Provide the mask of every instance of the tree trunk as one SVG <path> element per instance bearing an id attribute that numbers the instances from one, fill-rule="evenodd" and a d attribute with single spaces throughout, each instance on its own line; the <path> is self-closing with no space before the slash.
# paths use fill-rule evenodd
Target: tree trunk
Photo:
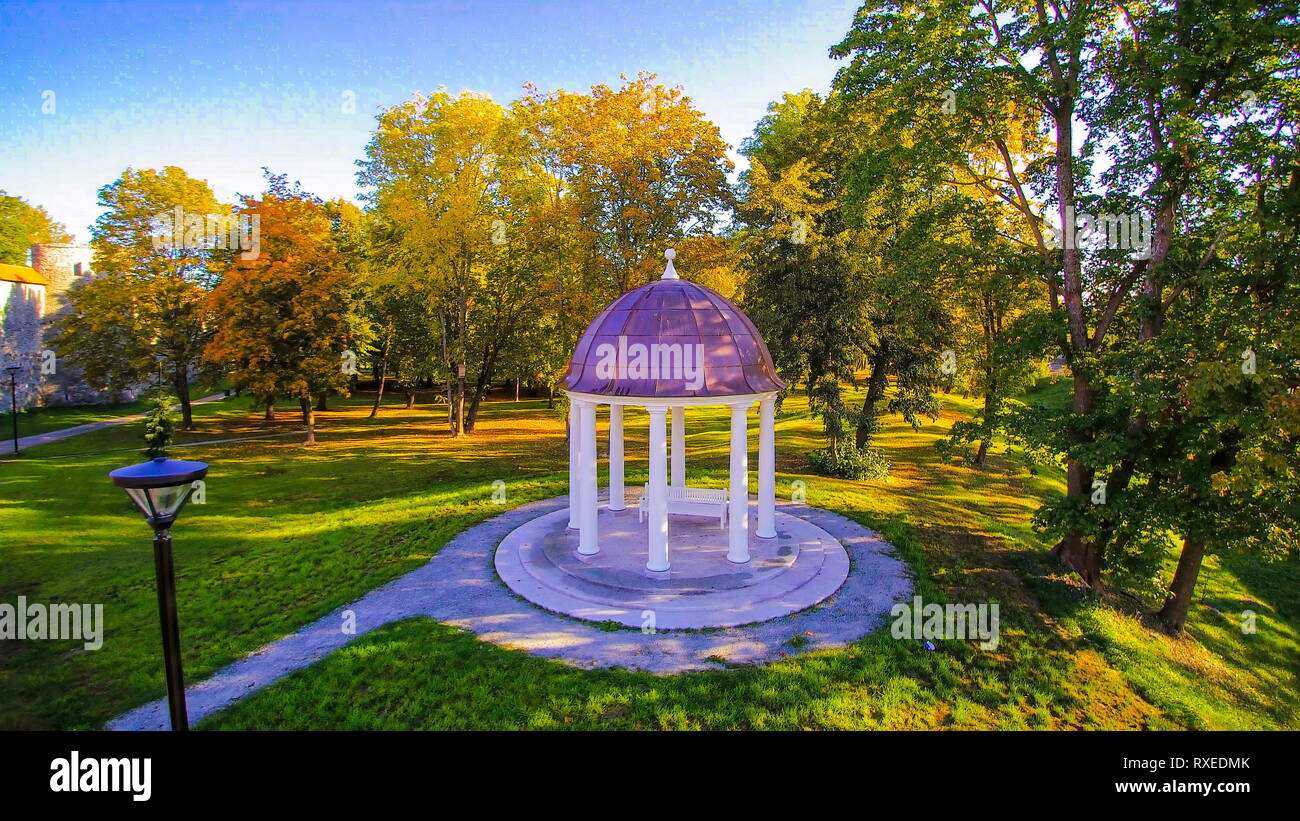
<path id="1" fill-rule="evenodd" d="M 195 430 L 193 421 L 191 400 L 188 379 L 188 367 L 184 365 L 178 365 L 176 373 L 176 388 L 183 415 L 183 429 L 188 430 Z"/>
<path id="2" fill-rule="evenodd" d="M 466 367 L 466 349 L 468 337 L 468 297 L 466 281 L 473 269 L 473 255 L 467 244 L 462 244 L 462 268 L 459 280 L 459 297 L 457 321 L 459 354 L 457 366 L 457 389 L 455 422 L 453 435 L 457 437 L 463 436 L 467 433 L 465 412 L 466 381 L 464 376 Z"/>
<path id="3" fill-rule="evenodd" d="M 318 411 L 328 411 L 327 402 L 328 392 L 323 391 L 319 394 L 316 409 Z"/>
<path id="4" fill-rule="evenodd" d="M 274 413 L 274 402 L 268 402 L 265 407 L 264 420 L 267 421 L 274 421 L 275 418 Z"/>
<path id="5" fill-rule="evenodd" d="M 452 373 L 450 369 L 450 359 L 447 338 L 445 315 L 440 311 L 439 318 L 441 338 L 442 358 L 449 368 L 445 382 L 445 394 L 447 405 L 447 419 L 450 430 L 455 434 L 455 405 L 453 391 Z"/>
<path id="6" fill-rule="evenodd" d="M 386 374 L 386 358 L 381 358 L 377 367 L 377 388 L 375 400 L 368 418 L 373 418 L 377 417 L 382 399 Z"/>
<path id="7" fill-rule="evenodd" d="M 521 377 L 517 375 L 515 382 L 515 401 L 516 403 L 520 401 L 520 389 Z"/>
<path id="8" fill-rule="evenodd" d="M 484 361 L 475 385 L 475 389 L 468 413 L 466 428 L 466 432 L 472 433 L 475 425 L 478 410 L 483 397 L 488 389 L 495 369 L 495 361 L 497 357 L 497 351 L 489 346 L 484 352 Z"/>
<path id="9" fill-rule="evenodd" d="M 1185 539 L 1174 576 L 1169 588 L 1170 596 L 1159 613 L 1159 619 L 1167 632 L 1175 636 L 1179 635 L 1183 632 L 1192 597 L 1204 556 L 1206 544 L 1204 540 L 1189 539 Z"/>
<path id="10" fill-rule="evenodd" d="M 303 444 L 306 446 L 314 446 L 316 442 L 314 434 L 314 412 L 312 403 L 309 397 L 303 395 L 300 400 L 303 418 L 303 422 L 306 427 L 307 433 L 307 438 Z"/>
<path id="11" fill-rule="evenodd" d="M 415 403 L 416 397 L 416 392 L 414 388 L 405 390 L 406 400 L 406 409 L 412 409 Z"/>
<path id="12" fill-rule="evenodd" d="M 995 397 L 996 387 L 984 394 L 984 425 L 989 431 L 979 443 L 979 452 L 975 453 L 975 467 L 982 469 L 988 460 L 988 447 L 993 441 L 993 430 L 989 421 L 993 414 L 997 401 Z"/>
<path id="13" fill-rule="evenodd" d="M 455 384 L 455 399 L 453 421 L 453 436 L 460 437 L 465 435 L 464 412 L 465 400 L 465 378 L 458 375 Z"/>
<path id="14" fill-rule="evenodd" d="M 1053 549 L 1053 553 L 1061 563 L 1078 574 L 1085 583 L 1094 590 L 1100 590 L 1102 586 L 1101 574 L 1103 565 L 1105 543 L 1095 538 L 1086 538 L 1081 532 L 1073 532 L 1066 535 Z M 1089 466 L 1077 460 L 1070 460 L 1067 464 L 1067 496 L 1081 504 L 1091 504 L 1092 486 L 1094 472 Z M 1084 375 L 1076 372 L 1074 379 L 1074 412 L 1079 415 L 1089 414 L 1093 409 L 1095 401 L 1090 383 Z M 1077 437 L 1084 441 L 1091 441 L 1091 431 L 1082 431 Z"/>
<path id="15" fill-rule="evenodd" d="M 1084 355 L 1091 352 L 1092 346 L 1087 327 L 1080 254 L 1074 233 L 1076 196 L 1074 187 L 1073 116 L 1076 101 L 1072 95 L 1063 94 L 1054 114 L 1056 137 L 1056 181 L 1059 217 L 1065 239 L 1062 255 L 1062 274 L 1064 305 L 1066 311 L 1068 342 L 1071 354 Z M 1052 551 L 1062 564 L 1076 572 L 1089 587 L 1100 591 L 1105 543 L 1078 530 L 1066 535 Z M 1091 467 L 1075 459 L 1067 461 L 1067 497 L 1078 506 L 1091 503 L 1093 472 Z M 1086 367 L 1075 367 L 1075 356 L 1070 356 L 1073 375 L 1073 410 L 1076 415 L 1087 416 L 1094 410 L 1095 396 Z M 1074 435 L 1079 444 L 1086 444 L 1094 440 L 1094 431 L 1081 429 Z M 1078 78 L 1071 76 L 1068 80 L 1073 82 Z"/>
<path id="16" fill-rule="evenodd" d="M 866 447 L 868 443 L 873 430 L 877 403 L 883 398 L 887 384 L 887 369 L 888 355 L 882 350 L 873 358 L 871 375 L 869 379 L 867 393 L 864 399 L 862 408 L 855 435 L 855 443 L 860 451 Z"/>

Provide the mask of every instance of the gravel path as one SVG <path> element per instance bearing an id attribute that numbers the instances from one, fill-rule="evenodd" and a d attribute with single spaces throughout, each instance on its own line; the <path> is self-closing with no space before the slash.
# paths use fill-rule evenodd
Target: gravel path
<path id="1" fill-rule="evenodd" d="M 512 594 L 493 572 L 493 554 L 499 541 L 521 524 L 568 504 L 565 496 L 529 503 L 455 535 L 431 561 L 290 635 L 275 641 L 187 689 L 187 706 L 192 724 L 383 625 L 412 616 L 427 616 L 477 634 L 484 640 L 584 668 L 616 667 L 666 674 L 718 668 L 719 663 L 764 663 L 787 655 L 849 644 L 883 624 L 893 604 L 910 596 L 912 585 L 904 564 L 875 532 L 837 514 L 804 505 L 781 503 L 782 511 L 806 519 L 838 538 L 851 556 L 852 568 L 842 588 L 821 604 L 803 612 L 755 625 L 700 632 L 661 632 L 649 635 L 635 630 L 604 631 L 591 624 L 541 610 Z M 159 730 L 168 728 L 165 700 L 155 701 L 110 721 L 106 727 L 113 730 Z M 797 633 L 807 640 L 797 652 L 785 644 Z M 348 611 L 355 616 L 355 634 L 342 632 Z"/>

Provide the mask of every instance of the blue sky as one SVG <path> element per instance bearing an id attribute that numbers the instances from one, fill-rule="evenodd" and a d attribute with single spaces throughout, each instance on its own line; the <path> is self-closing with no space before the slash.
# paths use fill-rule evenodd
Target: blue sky
<path id="1" fill-rule="evenodd" d="M 129 166 L 158 168 L 172 163 L 209 182 L 222 200 L 261 190 L 261 166 L 285 173 L 322 197 L 355 196 L 355 168 L 378 111 L 420 91 L 473 89 L 508 102 L 528 80 L 545 89 L 584 90 L 596 82 L 616 85 L 620 75 L 652 70 L 668 85 L 680 84 L 734 147 L 748 134 L 771 100 L 807 86 L 825 92 L 839 64 L 826 54 L 847 30 L 857 3 L 844 0 L 705 0 L 701 2 L 307 2 L 111 2 L 43 3 L 0 1 L 0 188 L 44 206 L 83 242 L 98 211 L 94 195 Z M 355 114 L 343 113 L 345 91 L 355 94 Z"/>

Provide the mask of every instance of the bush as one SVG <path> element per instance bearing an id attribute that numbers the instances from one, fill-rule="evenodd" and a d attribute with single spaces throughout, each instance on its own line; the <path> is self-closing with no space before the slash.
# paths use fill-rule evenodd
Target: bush
<path id="1" fill-rule="evenodd" d="M 167 449 L 173 440 L 177 419 L 172 407 L 180 401 L 175 397 L 162 391 L 151 393 L 148 402 L 148 409 L 145 419 L 144 438 L 147 444 L 144 454 L 148 459 L 167 457 Z"/>
<path id="2" fill-rule="evenodd" d="M 837 478 L 867 480 L 887 477 L 890 469 L 890 463 L 879 450 L 868 448 L 859 450 L 851 440 L 844 440 L 839 444 L 837 455 L 832 455 L 830 449 L 823 449 L 810 452 L 808 456 L 811 467 L 816 474 Z"/>

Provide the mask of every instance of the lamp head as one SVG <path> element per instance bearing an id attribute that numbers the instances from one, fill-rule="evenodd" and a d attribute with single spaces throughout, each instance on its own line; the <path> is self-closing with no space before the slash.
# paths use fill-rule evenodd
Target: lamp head
<path id="1" fill-rule="evenodd" d="M 159 457 L 147 462 L 114 470 L 110 474 L 111 480 L 128 494 L 151 526 L 158 530 L 170 527 L 189 498 L 193 489 L 192 482 L 204 478 L 209 466 L 202 462 L 174 460 Z"/>

